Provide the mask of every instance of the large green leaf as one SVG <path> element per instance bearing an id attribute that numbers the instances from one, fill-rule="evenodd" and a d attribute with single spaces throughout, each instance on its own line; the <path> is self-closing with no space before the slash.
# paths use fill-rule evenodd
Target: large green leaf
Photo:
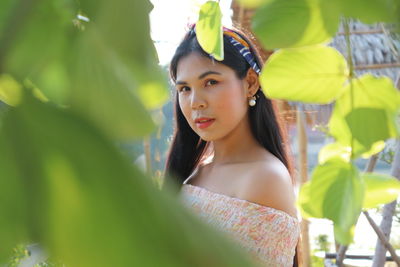
<path id="1" fill-rule="evenodd" d="M 298 49 L 282 49 L 271 55 L 267 61 L 261 73 L 260 80 L 262 88 L 268 97 L 272 98 L 314 103 L 320 103 L 322 104 L 331 102 L 345 91 L 343 86 L 348 74 L 347 64 L 344 58 L 338 51 L 333 48 L 322 46 L 312 46 Z"/>
<path id="2" fill-rule="evenodd" d="M 88 14 L 93 23 L 89 23 L 86 30 L 95 32 L 92 36 L 99 35 L 92 40 L 109 51 L 100 55 L 104 61 L 109 61 L 110 67 L 115 69 L 110 74 L 114 76 L 127 86 L 130 91 L 137 95 L 145 106 L 149 109 L 153 109 L 160 108 L 168 99 L 168 85 L 159 65 L 155 48 L 150 36 L 149 13 L 153 7 L 149 0 L 145 0 L 131 1 L 127 0 L 109 1 L 101 1 L 101 6 L 97 0 L 88 0 L 84 5 L 82 2 L 82 9 L 86 12 L 93 11 Z M 96 45 L 95 42 L 89 45 Z"/>
<path id="3" fill-rule="evenodd" d="M 398 136 L 398 126 L 396 123 L 396 116 L 400 106 L 400 95 L 390 79 L 385 77 L 377 78 L 367 74 L 358 79 L 353 79 L 342 96 L 337 100 L 329 123 L 330 132 L 342 145 L 351 146 L 353 136 L 353 158 L 363 153 L 373 154 L 378 152 L 383 149 L 382 143 L 389 138 Z"/>
<path id="4" fill-rule="evenodd" d="M 14 24 L 6 25 L 0 35 L 9 42 L 9 46 L 0 46 L 0 55 L 4 53 L 4 60 L 0 57 L 0 67 L 21 82 L 28 78 L 34 87 L 38 87 L 51 101 L 68 106 L 83 114 L 111 136 L 118 139 L 131 139 L 150 134 L 156 127 L 146 109 L 155 109 L 161 107 L 168 98 L 168 93 L 166 80 L 157 64 L 157 58 L 150 34 L 148 14 L 152 7 L 148 0 L 131 1 L 127 0 L 105 1 L 82 1 L 78 7 L 74 0 L 56 1 L 39 0 L 31 2 L 22 12 L 16 8 L 10 16 L 20 17 L 14 31 L 6 30 Z M 10 23 L 14 21 L 4 20 Z"/>
<path id="5" fill-rule="evenodd" d="M 201 6 L 200 10 L 198 23 L 196 25 L 196 35 L 199 43 L 203 50 L 213 56 L 217 60 L 222 61 L 224 58 L 223 40 L 222 25 L 221 21 L 222 15 L 220 8 L 219 3 L 215 1 L 208 1 Z"/>
<path id="6" fill-rule="evenodd" d="M 345 16 L 352 17 L 360 20 L 365 23 L 370 24 L 378 22 L 382 22 L 393 23 L 399 22 L 400 14 L 400 1 L 396 0 L 354 0 L 350 1 L 344 0 L 340 0 L 335 4 L 339 5 L 342 11 Z M 330 0 L 323 0 L 328 1 Z"/>
<path id="7" fill-rule="evenodd" d="M 133 77 L 128 75 L 126 67 L 112 48 L 104 45 L 103 36 L 99 35 L 94 28 L 93 31 L 85 32 L 80 43 L 74 48 L 74 66 L 70 70 L 75 86 L 71 88 L 71 107 L 96 122 L 102 130 L 111 136 L 116 137 L 121 140 L 127 140 L 144 136 L 154 130 L 155 126 L 149 114 L 143 105 L 130 89 L 134 86 L 138 85 Z"/>
<path id="8" fill-rule="evenodd" d="M 341 232 L 348 233 L 353 225 L 355 225 L 360 214 L 364 196 L 364 186 L 363 181 L 359 176 L 357 168 L 350 163 L 335 158 L 328 161 L 321 165 L 318 165 L 314 170 L 310 181 L 305 184 L 301 189 L 298 204 L 302 213 L 305 217 L 326 218 L 332 220 Z M 348 244 L 349 240 L 344 233 L 339 237 L 341 243 Z"/>
<path id="9" fill-rule="evenodd" d="M 397 199 L 400 193 L 400 181 L 394 177 L 389 175 L 382 174 L 376 173 L 363 173 L 362 177 L 365 183 L 366 191 L 363 207 L 364 209 L 368 209 L 375 208 L 379 205 L 388 203 L 393 201 Z"/>
<path id="10" fill-rule="evenodd" d="M 7 72 L 14 76 L 18 80 L 23 80 L 29 75 L 35 75 L 45 66 L 50 59 L 60 53 L 61 47 L 66 40 L 68 36 L 65 34 L 68 28 L 73 26 L 72 21 L 74 17 L 75 6 L 74 1 L 69 0 L 52 2 L 43 0 L 33 1 L 21 8 L 23 1 L 4 0 L 1 5 L 7 5 L 7 2 L 17 2 L 14 7 L 8 11 L 9 13 L 2 14 L 0 20 L 5 22 L 0 35 L 4 42 L 0 47 L 0 53 L 2 56 L 0 59 L 0 65 L 3 72 Z M 18 18 L 17 22 L 11 18 Z"/>
<path id="11" fill-rule="evenodd" d="M 243 252 L 237 249 L 220 234 L 198 220 L 187 210 L 183 208 L 176 198 L 155 188 L 150 179 L 135 169 L 116 149 L 97 128 L 73 112 L 42 103 L 28 95 L 18 107 L 7 112 L 0 134 L 0 209 L 2 216 L 0 216 L 0 263 L 4 263 L 12 248 L 19 242 L 38 243 L 55 259 L 69 266 L 101 267 L 118 266 L 252 266 L 244 259 Z"/>
<path id="12" fill-rule="evenodd" d="M 330 7 L 319 0 L 289 0 L 283 1 L 279 0 L 269 1 L 269 2 L 257 10 L 252 21 L 252 27 L 255 33 L 262 43 L 265 48 L 272 49 L 279 48 L 298 47 L 323 43 L 328 42 L 335 34 L 337 30 L 339 21 L 339 14 L 336 9 L 325 10 Z"/>

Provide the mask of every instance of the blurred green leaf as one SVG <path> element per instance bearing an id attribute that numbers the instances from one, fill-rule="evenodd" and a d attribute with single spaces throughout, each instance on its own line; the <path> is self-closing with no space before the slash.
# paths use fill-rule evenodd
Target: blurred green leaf
<path id="1" fill-rule="evenodd" d="M 109 1 L 100 1 L 91 0 L 81 4 L 81 8 L 87 14 L 91 21 L 87 26 L 87 31 L 94 31 L 92 37 L 96 39 L 89 45 L 102 46 L 107 51 L 103 54 L 98 55 L 103 57 L 104 63 L 108 62 L 114 70 L 109 74 L 114 76 L 122 82 L 132 92 L 137 95 L 143 104 L 149 109 L 153 109 L 160 108 L 169 98 L 168 87 L 166 80 L 162 73 L 161 68 L 157 65 L 158 61 L 157 54 L 153 42 L 150 37 L 149 13 L 153 7 L 149 0 L 143 0 L 131 1 L 127 0 Z"/>
<path id="2" fill-rule="evenodd" d="M 263 90 L 268 97 L 276 99 L 283 99 L 293 101 L 297 101 L 323 104 L 331 102 L 342 94 L 345 89 L 343 85 L 347 77 L 348 73 L 347 65 L 345 59 L 338 51 L 333 48 L 322 46 L 313 46 L 296 49 L 282 49 L 271 55 L 267 61 L 261 73 L 260 80 Z"/>
<path id="3" fill-rule="evenodd" d="M 354 232 L 355 234 L 355 229 L 356 225 L 355 224 L 353 225 L 349 228 L 344 229 L 339 226 L 336 224 L 334 224 L 334 236 L 336 241 L 343 245 L 348 245 L 353 242 Z"/>
<path id="4" fill-rule="evenodd" d="M 9 0 L 5 0 L 1 2 L 17 2 L 14 9 L 10 9 L 8 14 L 1 14 L 9 19 L 0 19 L 6 22 L 0 33 L 1 38 L 0 55 L 0 70 L 10 74 L 19 81 L 23 81 L 29 77 L 34 80 L 42 74 L 43 70 L 47 69 L 48 64 L 52 63 L 54 59 L 61 60 L 60 56 L 68 46 L 68 33 L 73 26 L 72 21 L 74 19 L 76 10 L 75 1 L 71 0 L 59 1 L 49 1 L 45 0 L 31 1 L 27 1 L 21 0 L 17 1 Z"/>
<path id="5" fill-rule="evenodd" d="M 256 8 L 262 6 L 262 5 L 271 3 L 271 2 L 275 0 L 236 0 L 242 7 L 247 8 Z"/>
<path id="6" fill-rule="evenodd" d="M 322 164 L 332 159 L 337 158 L 338 158 L 346 162 L 350 162 L 351 147 L 347 147 L 342 145 L 339 143 L 335 142 L 335 143 L 328 144 L 323 147 L 322 148 L 319 152 L 318 155 L 318 164 Z"/>
<path id="7" fill-rule="evenodd" d="M 224 58 L 223 40 L 222 23 L 221 21 L 222 15 L 220 8 L 219 3 L 215 1 L 208 1 L 201 6 L 200 10 L 198 23 L 196 25 L 196 35 L 199 43 L 205 52 L 209 53 L 211 55 L 217 60 L 222 61 Z"/>
<path id="8" fill-rule="evenodd" d="M 252 27 L 255 33 L 265 48 L 270 49 L 280 48 L 299 47 L 324 43 L 328 42 L 335 34 L 337 30 L 339 22 L 339 14 L 336 9 L 325 10 L 331 7 L 320 0 L 289 0 L 283 1 L 279 0 L 270 1 L 257 10 L 252 21 Z"/>
<path id="9" fill-rule="evenodd" d="M 365 23 L 370 24 L 378 22 L 382 22 L 393 23 L 399 22 L 400 16 L 400 1 L 396 0 L 353 0 L 351 1 L 343 0 L 336 1 L 338 6 L 339 4 L 344 15 L 350 17 L 358 19 Z M 323 0 L 328 1 L 330 0 Z"/>
<path id="10" fill-rule="evenodd" d="M 65 109 L 60 109 L 27 96 L 22 104 L 6 113 L 0 136 L 0 209 L 2 213 L 0 217 L 0 262 L 4 262 L 13 246 L 21 242 L 39 243 L 53 257 L 69 266 L 213 266 L 251 266 L 240 249 L 227 241 L 224 236 L 204 224 L 187 210 L 183 208 L 176 198 L 156 189 L 148 178 L 134 168 L 96 128 L 75 113 Z"/>
<path id="11" fill-rule="evenodd" d="M 1 75 L 0 76 L 0 100 L 11 106 L 16 106 L 21 102 L 23 95 L 22 87 L 11 75 L 3 74 Z"/>
<path id="12" fill-rule="evenodd" d="M 365 159 L 369 158 L 373 155 L 378 153 L 384 149 L 386 144 L 385 145 L 385 141 L 382 140 L 380 141 L 375 142 L 371 145 L 371 149 L 369 151 L 365 152 L 363 152 L 360 156 L 360 157 Z"/>
<path id="13" fill-rule="evenodd" d="M 112 137 L 116 137 L 120 140 L 128 140 L 134 138 L 139 138 L 155 130 L 155 126 L 150 115 L 143 105 L 130 89 L 130 87 L 137 85 L 132 77 L 123 73 L 118 77 L 118 70 L 125 67 L 115 52 L 110 48 L 104 45 L 104 41 L 101 35 L 94 29 L 85 33 L 76 48 L 74 66 L 71 67 L 72 80 L 76 86 L 71 88 L 71 107 L 83 114 L 95 122 L 101 129 Z"/>
<path id="14" fill-rule="evenodd" d="M 365 173 L 361 175 L 364 180 L 366 188 L 366 192 L 363 207 L 364 209 L 368 209 L 375 208 L 379 205 L 385 204 L 393 201 L 397 199 L 400 193 L 400 181 L 394 177 L 390 175 L 381 174 L 377 173 Z"/>
<path id="15" fill-rule="evenodd" d="M 396 124 L 396 115 L 400 107 L 400 95 L 390 79 L 385 77 L 378 78 L 374 77 L 370 74 L 366 74 L 360 78 L 352 80 L 351 84 L 348 84 L 344 94 L 337 100 L 331 117 L 329 123 L 330 132 L 342 145 L 351 146 L 352 137 L 354 138 L 353 149 L 353 157 L 357 157 L 361 154 L 374 154 L 383 149 L 382 143 L 389 138 L 398 136 L 398 127 Z M 353 89 L 351 93 L 351 85 Z"/>
<path id="16" fill-rule="evenodd" d="M 337 159 L 332 159 L 316 167 L 313 171 L 311 180 L 301 187 L 298 204 L 303 215 L 307 217 L 324 218 L 331 219 L 342 233 L 344 237 L 344 233 L 348 233 L 353 225 L 356 223 L 360 213 L 364 197 L 364 186 L 363 181 L 359 176 L 357 168 L 350 163 Z M 348 244 L 349 239 L 341 238 L 340 240 L 342 244 Z"/>
<path id="17" fill-rule="evenodd" d="M 78 4 L 73 0 L 55 1 L 39 0 L 31 2 L 22 9 L 12 9 L 11 17 L 19 17 L 18 23 L 4 26 L 4 31 L 0 33 L 3 39 L 7 40 L 6 45 L 0 46 L 0 68 L 14 76 L 16 80 L 21 82 L 27 79 L 51 101 L 64 106 L 69 106 L 93 121 L 110 136 L 116 139 L 124 140 L 142 137 L 155 130 L 155 126 L 147 111 L 161 107 L 168 98 L 167 81 L 157 63 L 155 48 L 150 37 L 148 13 L 152 7 L 148 0 L 130 1 L 126 0 L 108 1 L 84 1 Z M 9 23 L 15 21 L 2 18 Z M 11 26 L 16 31 L 9 31 Z M 27 1 L 21 0 L 21 4 Z"/>

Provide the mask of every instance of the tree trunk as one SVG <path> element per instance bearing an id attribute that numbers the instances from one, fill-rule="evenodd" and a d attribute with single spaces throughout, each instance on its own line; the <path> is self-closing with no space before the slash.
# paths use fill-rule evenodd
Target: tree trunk
<path id="1" fill-rule="evenodd" d="M 382 216 L 382 220 L 380 226 L 380 228 L 387 239 L 390 240 L 390 235 L 392 224 L 393 217 L 397 201 L 396 200 L 388 204 L 385 204 L 383 209 Z M 384 266 L 386 259 L 386 248 L 378 237 L 376 244 L 372 267 L 379 267 Z M 391 175 L 395 177 L 400 180 L 400 143 L 399 139 L 396 139 L 395 154 L 392 164 Z M 395 82 L 395 86 L 400 90 L 400 73 Z"/>
<path id="2" fill-rule="evenodd" d="M 390 240 L 390 234 L 392 225 L 392 221 L 395 209 L 396 204 L 396 200 L 392 202 L 384 205 L 380 227 L 387 240 Z M 386 259 L 386 249 L 382 242 L 378 239 L 376 244 L 372 267 L 380 267 L 384 266 Z M 400 179 L 400 143 L 397 139 L 395 151 L 395 156 L 392 165 L 391 174 L 398 179 Z"/>

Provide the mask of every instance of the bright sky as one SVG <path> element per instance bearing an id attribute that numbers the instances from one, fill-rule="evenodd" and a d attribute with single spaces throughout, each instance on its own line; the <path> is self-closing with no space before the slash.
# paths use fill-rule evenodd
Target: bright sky
<path id="1" fill-rule="evenodd" d="M 200 6 L 208 0 L 150 0 L 154 6 L 154 8 L 150 14 L 151 36 L 155 44 L 161 65 L 168 64 L 179 43 L 183 37 L 187 29 L 187 24 L 197 22 Z M 225 26 L 231 26 L 231 18 L 232 12 L 230 8 L 231 4 L 231 0 L 220 0 L 220 5 L 223 15 L 222 21 Z"/>

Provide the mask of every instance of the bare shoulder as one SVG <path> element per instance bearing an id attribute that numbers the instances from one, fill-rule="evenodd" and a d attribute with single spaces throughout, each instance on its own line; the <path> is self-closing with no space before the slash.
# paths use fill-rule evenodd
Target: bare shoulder
<path id="1" fill-rule="evenodd" d="M 251 202 L 277 209 L 285 212 L 292 216 L 297 218 L 297 212 L 295 206 L 295 195 L 294 188 L 290 174 L 285 165 L 278 159 L 276 158 L 271 160 L 256 162 L 251 164 L 251 169 L 247 172 L 245 180 L 241 189 L 241 197 Z"/>

